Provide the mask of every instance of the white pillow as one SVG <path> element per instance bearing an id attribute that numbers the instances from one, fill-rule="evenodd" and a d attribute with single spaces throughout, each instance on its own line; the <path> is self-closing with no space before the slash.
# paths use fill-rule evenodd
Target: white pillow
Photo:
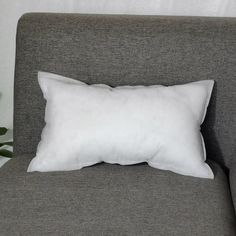
<path id="1" fill-rule="evenodd" d="M 180 85 L 166 87 L 161 85 L 147 86 L 122 86 L 114 88 L 107 85 L 88 85 L 82 82 L 57 75 L 39 71 L 38 77 L 39 83 L 47 102 L 45 114 L 46 125 L 42 133 L 36 156 L 31 162 L 28 168 L 28 172 L 35 171 L 62 171 L 80 169 L 100 162 L 115 163 L 123 165 L 129 165 L 144 162 L 155 168 L 172 171 L 180 174 L 205 178 L 214 178 L 213 173 L 209 166 L 205 163 L 206 157 L 204 142 L 200 130 L 200 126 L 204 119 L 214 83 L 212 80 L 201 81 Z"/>

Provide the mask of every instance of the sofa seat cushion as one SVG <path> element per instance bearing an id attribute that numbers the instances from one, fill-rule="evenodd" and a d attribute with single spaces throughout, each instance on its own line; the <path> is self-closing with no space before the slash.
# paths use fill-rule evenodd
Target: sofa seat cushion
<path id="1" fill-rule="evenodd" d="M 182 176 L 166 171 L 159 170 L 149 167 L 146 163 L 132 166 L 124 166 L 104 164 L 99 164 L 79 170 L 66 172 L 37 173 L 25 173 L 32 156 L 21 156 L 8 162 L 0 170 L 1 184 L 0 199 L 0 235 L 110 235 L 130 235 L 187 236 L 191 235 L 210 236 L 236 235 L 236 222 L 227 177 L 218 164 L 211 161 L 210 165 L 214 172 L 215 179 L 211 180 Z"/>

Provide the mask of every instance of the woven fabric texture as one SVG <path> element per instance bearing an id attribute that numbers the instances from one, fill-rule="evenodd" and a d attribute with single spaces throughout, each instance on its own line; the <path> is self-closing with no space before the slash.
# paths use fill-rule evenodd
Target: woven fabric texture
<path id="1" fill-rule="evenodd" d="M 214 79 L 216 83 L 207 116 L 202 128 L 203 135 L 206 143 L 208 158 L 215 160 L 219 163 L 228 167 L 230 166 L 235 155 L 236 129 L 236 18 L 175 17 L 159 16 L 128 16 L 61 14 L 46 14 L 35 13 L 23 15 L 18 24 L 15 80 L 14 150 L 16 155 L 24 153 L 35 153 L 36 149 L 44 123 L 44 113 L 45 103 L 37 81 L 37 70 L 51 72 L 78 79 L 90 84 L 95 83 L 105 83 L 112 86 L 121 85 L 147 85 L 156 84 L 171 85 L 206 79 Z"/>
<path id="2" fill-rule="evenodd" d="M 236 213 L 236 164 L 233 164 L 230 168 L 229 177 L 230 185 L 231 195 L 233 202 L 235 210 Z"/>
<path id="3" fill-rule="evenodd" d="M 17 32 L 14 111 L 14 151 L 17 158 L 9 162 L 1 168 L 0 175 L 2 180 L 0 184 L 0 235 L 151 235 L 169 235 L 184 236 L 194 235 L 209 236 L 236 235 L 235 218 L 227 175 L 216 162 L 229 169 L 231 189 L 235 201 L 235 173 L 236 111 L 236 18 L 179 17 L 155 16 L 127 16 L 64 14 L 50 14 L 34 13 L 24 15 L 19 22 Z M 55 73 L 80 80 L 90 84 L 95 83 L 104 83 L 112 86 L 123 85 L 148 85 L 155 84 L 172 85 L 213 78 L 216 82 L 206 118 L 201 130 L 206 143 L 207 155 L 215 175 L 214 181 L 182 176 L 152 168 L 144 164 L 123 167 L 118 165 L 99 164 L 79 171 L 44 173 L 26 173 L 27 167 L 36 150 L 44 123 L 44 115 L 45 103 L 37 81 L 38 70 Z"/>
<path id="4" fill-rule="evenodd" d="M 25 173 L 32 156 L 19 156 L 2 167 L 0 174 L 1 181 L 0 186 L 0 235 L 22 235 L 26 236 L 49 235 L 111 236 L 132 236 L 136 235 L 143 236 L 151 235 L 166 236 L 236 236 L 236 222 L 226 175 L 217 163 L 210 163 L 215 175 L 214 181 L 178 175 L 167 171 L 163 171 L 152 168 L 145 164 L 130 166 L 125 166 L 101 164 L 85 168 L 79 171 L 40 173 Z"/>

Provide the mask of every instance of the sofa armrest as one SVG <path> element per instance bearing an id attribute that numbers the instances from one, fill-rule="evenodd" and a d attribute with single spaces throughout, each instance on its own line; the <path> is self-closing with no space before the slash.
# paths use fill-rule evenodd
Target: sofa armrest
<path id="1" fill-rule="evenodd" d="M 231 165 L 229 172 L 230 189 L 231 191 L 232 199 L 234 206 L 235 212 L 236 214 L 236 163 L 235 163 Z"/>

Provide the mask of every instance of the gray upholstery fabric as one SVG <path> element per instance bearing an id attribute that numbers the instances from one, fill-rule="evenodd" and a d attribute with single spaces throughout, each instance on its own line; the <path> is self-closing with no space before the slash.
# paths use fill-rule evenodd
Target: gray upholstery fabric
<path id="1" fill-rule="evenodd" d="M 207 116 L 202 130 L 206 143 L 208 158 L 216 160 L 223 166 L 229 167 L 234 164 L 236 120 L 236 84 L 235 80 L 236 70 L 236 18 L 174 17 L 144 16 L 116 16 L 65 14 L 26 14 L 19 21 L 17 32 L 17 47 L 16 56 L 14 114 L 14 151 L 17 158 L 9 162 L 0 169 L 0 235 L 131 235 L 186 236 L 230 236 L 236 235 L 235 218 L 226 174 L 217 163 L 211 162 L 215 175 L 215 180 L 208 180 L 183 176 L 149 167 L 144 164 L 124 167 L 116 165 L 101 164 L 78 171 L 45 173 L 26 173 L 27 166 L 36 150 L 44 123 L 44 111 L 45 103 L 37 81 L 37 71 L 41 70 L 55 73 L 81 80 L 88 83 L 105 83 L 112 86 L 129 84 L 134 85 L 141 84 L 145 85 L 156 84 L 170 85 L 204 79 L 213 79 L 217 81 Z M 235 170 L 230 168 L 232 192 L 235 199 Z M 19 155 L 32 152 L 32 155 Z"/>
<path id="2" fill-rule="evenodd" d="M 213 79 L 217 82 L 213 94 L 206 120 L 202 129 L 206 144 L 208 157 L 217 161 L 229 167 L 235 155 L 236 129 L 236 18 L 175 17 L 145 16 L 113 16 L 69 14 L 27 14 L 20 19 L 17 32 L 17 44 L 15 82 L 14 148 L 16 155 L 23 153 L 35 153 L 44 122 L 44 107 L 45 103 L 37 82 L 37 70 L 53 72 L 84 81 L 88 83 L 106 83 L 113 86 L 129 84 L 134 85 L 141 84 L 145 85 L 156 84 L 170 85 L 205 79 Z"/>
<path id="3" fill-rule="evenodd" d="M 144 164 L 132 166 L 125 166 L 102 164 L 80 170 L 67 172 L 35 173 L 25 173 L 31 156 L 19 157 L 9 162 L 0 169 L 0 235 L 8 236 L 21 235 L 27 236 L 48 235 L 59 235 L 118 236 L 134 235 L 145 236 L 152 235 L 165 236 L 236 236 L 236 224 L 226 175 L 218 165 L 210 162 L 215 174 L 215 179 L 211 180 L 182 176 L 166 171 L 157 170 Z"/>
<path id="4" fill-rule="evenodd" d="M 234 205 L 235 211 L 236 213 L 236 163 L 234 163 L 230 168 L 229 174 L 230 186 L 232 198 Z"/>

